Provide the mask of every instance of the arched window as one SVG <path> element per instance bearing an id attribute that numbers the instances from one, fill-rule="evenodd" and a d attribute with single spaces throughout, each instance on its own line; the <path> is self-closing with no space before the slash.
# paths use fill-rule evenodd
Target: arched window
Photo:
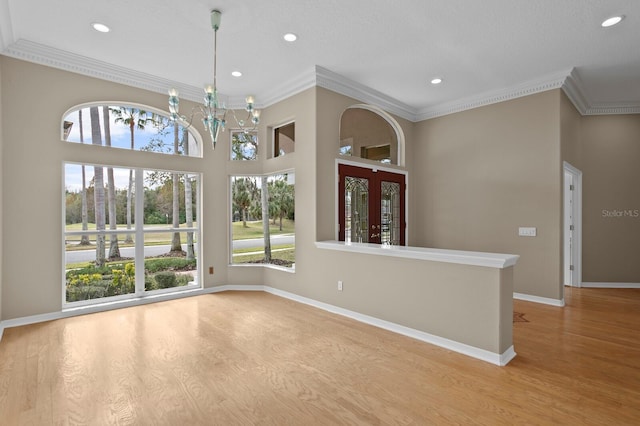
<path id="1" fill-rule="evenodd" d="M 361 104 L 351 106 L 343 112 L 340 123 L 340 146 L 339 153 L 342 155 L 362 158 L 400 166 L 404 165 L 404 135 L 398 123 L 389 114 L 378 108 L 370 105 Z"/>
<path id="2" fill-rule="evenodd" d="M 202 141 L 200 136 L 180 123 L 171 121 L 166 113 L 150 106 L 127 104 L 120 104 L 89 103 L 74 107 L 65 113 L 61 128 L 63 141 L 95 145 L 108 146 L 115 148 L 170 154 L 184 155 L 194 157 L 202 157 Z M 102 140 L 94 140 L 92 129 L 93 122 L 98 123 L 101 130 Z"/>

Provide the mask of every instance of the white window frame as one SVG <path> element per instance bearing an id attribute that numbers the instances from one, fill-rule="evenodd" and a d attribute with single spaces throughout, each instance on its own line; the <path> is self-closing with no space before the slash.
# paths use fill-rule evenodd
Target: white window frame
<path id="1" fill-rule="evenodd" d="M 167 293 L 178 293 L 203 288 L 201 227 L 202 217 L 201 209 L 202 203 L 202 173 L 189 171 L 181 171 L 98 164 L 91 164 L 68 161 L 64 161 L 62 166 L 63 188 L 65 187 L 66 177 L 65 165 L 69 164 L 129 169 L 134 171 L 134 211 L 134 229 L 108 230 L 66 231 L 66 195 L 64 189 L 62 193 L 62 236 L 61 240 L 62 252 L 62 305 L 63 309 L 97 305 L 132 299 L 143 299 Z M 121 235 L 134 234 L 135 250 L 134 260 L 135 268 L 135 292 L 125 295 L 111 296 L 81 301 L 67 302 L 66 297 L 66 236 L 99 235 L 109 236 L 113 234 Z M 195 176 L 197 183 L 196 209 L 197 227 L 181 228 L 168 227 L 160 229 L 144 229 L 144 171 L 156 171 L 176 173 Z M 177 232 L 183 233 L 193 232 L 196 239 L 195 247 L 197 263 L 195 283 L 185 286 L 145 291 L 144 246 L 144 238 L 146 234 Z"/>

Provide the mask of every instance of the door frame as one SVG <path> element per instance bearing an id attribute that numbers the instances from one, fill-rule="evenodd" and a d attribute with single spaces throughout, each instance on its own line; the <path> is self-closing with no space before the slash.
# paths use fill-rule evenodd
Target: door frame
<path id="1" fill-rule="evenodd" d="M 563 232 L 562 237 L 563 245 L 562 256 L 563 260 L 562 265 L 562 289 L 566 285 L 565 280 L 565 271 L 573 264 L 573 269 L 569 285 L 573 287 L 581 287 L 582 283 L 582 171 L 581 171 L 564 160 L 563 164 L 562 187 L 562 212 Z M 569 231 L 569 224 L 566 212 L 570 208 L 572 209 L 573 225 L 573 234 L 571 258 L 567 259 L 565 254 L 568 250 L 569 242 L 566 237 Z M 573 187 L 573 191 L 566 190 L 566 175 L 571 176 Z M 571 199 L 572 203 L 568 203 Z"/>
<path id="2" fill-rule="evenodd" d="M 403 175 L 405 178 L 405 192 L 404 196 L 405 204 L 404 208 L 405 232 L 405 242 L 404 246 L 409 246 L 409 200 L 409 174 L 407 171 L 383 166 L 385 165 L 378 165 L 365 163 L 338 158 L 335 159 L 334 183 L 334 221 L 335 227 L 334 238 L 337 242 L 339 239 L 339 230 L 340 216 L 339 205 L 339 165 L 346 165 L 368 169 L 374 172 L 381 171 Z"/>

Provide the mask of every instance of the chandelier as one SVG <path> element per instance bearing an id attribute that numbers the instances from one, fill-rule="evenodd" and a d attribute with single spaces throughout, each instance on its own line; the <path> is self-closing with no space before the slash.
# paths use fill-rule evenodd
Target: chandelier
<path id="1" fill-rule="evenodd" d="M 214 31 L 214 50 L 213 85 L 207 85 L 204 89 L 205 92 L 203 105 L 193 109 L 190 117 L 183 116 L 179 115 L 179 93 L 175 88 L 169 89 L 169 108 L 171 121 L 179 120 L 189 123 L 187 127 L 191 126 L 194 116 L 198 114 L 202 116 L 202 121 L 206 131 L 209 133 L 212 143 L 213 149 L 215 149 L 220 130 L 224 131 L 227 123 L 226 119 L 228 111 L 224 103 L 219 101 L 217 89 L 217 32 L 220 26 L 221 18 L 221 12 L 217 10 L 211 10 L 210 14 L 211 20 L 211 25 Z M 247 96 L 245 100 L 246 104 L 245 108 L 247 115 L 245 119 L 238 119 L 233 108 L 230 111 L 237 127 L 246 133 L 256 130 L 259 121 L 260 111 L 254 108 L 254 100 L 253 96 Z"/>

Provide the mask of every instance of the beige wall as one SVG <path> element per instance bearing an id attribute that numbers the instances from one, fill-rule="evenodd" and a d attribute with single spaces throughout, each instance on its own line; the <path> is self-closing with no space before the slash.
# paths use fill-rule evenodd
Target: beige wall
<path id="1" fill-rule="evenodd" d="M 640 264 L 638 257 L 640 250 L 640 115 L 613 115 L 609 116 L 582 116 L 582 158 L 583 186 L 583 282 L 607 282 L 640 283 Z M 622 216 L 604 217 L 603 210 L 610 212 L 619 211 Z M 625 210 L 631 214 L 625 216 Z"/>
<path id="2" fill-rule="evenodd" d="M 415 245 L 431 247 L 516 254 L 521 256 L 514 270 L 514 292 L 554 299 L 562 299 L 560 251 L 561 247 L 561 177 L 560 144 L 560 90 L 554 90 L 417 123 L 413 159 L 414 200 L 417 217 L 415 221 Z M 518 237 L 518 229 L 522 226 L 537 228 L 537 237 Z"/>
<path id="3" fill-rule="evenodd" d="M 560 122 L 561 160 L 569 163 L 577 169 L 581 169 L 582 161 L 582 146 L 581 142 L 582 134 L 582 125 L 581 116 L 564 92 L 561 92 L 560 107 Z"/>

